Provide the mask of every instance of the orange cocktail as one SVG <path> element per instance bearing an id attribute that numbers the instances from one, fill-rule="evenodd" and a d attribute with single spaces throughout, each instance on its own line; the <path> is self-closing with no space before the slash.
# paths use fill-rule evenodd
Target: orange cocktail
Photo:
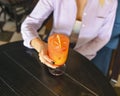
<path id="1" fill-rule="evenodd" d="M 56 34 L 52 34 L 48 39 L 48 53 L 49 57 L 53 60 L 55 65 L 60 66 L 64 64 L 65 64 L 68 54 L 69 44 L 69 40 L 68 36 L 67 36 L 63 34 L 54 33 Z"/>

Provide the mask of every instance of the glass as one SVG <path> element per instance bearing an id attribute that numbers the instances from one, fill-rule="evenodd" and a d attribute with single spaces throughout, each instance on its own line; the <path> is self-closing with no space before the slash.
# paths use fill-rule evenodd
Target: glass
<path id="1" fill-rule="evenodd" d="M 65 64 L 66 61 L 68 56 L 69 44 L 69 37 L 63 34 L 53 33 L 55 34 L 50 35 L 48 39 L 48 53 L 49 57 L 53 60 L 55 65 L 58 66 L 58 67 L 54 69 L 50 68 L 49 67 L 49 72 L 53 75 L 54 75 L 58 76 L 63 74 L 65 70 L 66 65 Z"/>

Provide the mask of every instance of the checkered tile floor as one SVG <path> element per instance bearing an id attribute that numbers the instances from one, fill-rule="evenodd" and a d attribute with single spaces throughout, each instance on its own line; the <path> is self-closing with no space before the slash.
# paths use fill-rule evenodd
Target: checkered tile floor
<path id="1" fill-rule="evenodd" d="M 6 22 L 4 22 L 4 14 L 2 14 L 4 13 L 0 14 L 0 45 L 5 44 L 11 42 L 22 40 L 22 37 L 20 32 L 16 32 L 16 26 L 14 21 L 10 20 L 8 19 L 10 19 L 9 16 L 6 16 Z M 40 31 L 39 33 L 41 38 L 44 38 L 46 36 L 44 35 L 45 33 L 44 34 L 45 30 L 44 32 L 45 28 L 44 26 Z M 1 12 L 1 8 L 0 10 Z M 1 30 L 2 29 L 4 30 Z"/>
<path id="2" fill-rule="evenodd" d="M 22 40 L 22 37 L 20 32 L 16 32 L 16 28 L 15 23 L 14 21 L 9 21 L 8 19 L 6 23 L 3 22 L 2 17 L 1 15 L 0 20 L 0 25 L 3 29 L 2 33 L 1 31 L 0 34 L 0 45 L 5 44 L 11 42 Z M 42 38 L 44 38 L 45 35 L 44 34 L 45 27 L 43 27 L 40 31 L 39 33 Z"/>

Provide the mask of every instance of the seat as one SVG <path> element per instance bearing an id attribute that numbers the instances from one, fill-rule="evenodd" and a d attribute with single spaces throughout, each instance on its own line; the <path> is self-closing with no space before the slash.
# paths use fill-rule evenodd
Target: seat
<path id="1" fill-rule="evenodd" d="M 22 22 L 25 18 L 31 11 L 34 6 L 31 5 L 35 4 L 38 0 L 0 0 L 1 3 L 4 9 L 4 13 L 6 17 L 6 13 L 10 18 L 10 20 L 14 21 L 16 25 L 16 31 L 19 32 L 20 31 L 20 27 Z"/>
<path id="2" fill-rule="evenodd" d="M 4 9 L 2 5 L 1 4 L 0 2 L 0 17 L 3 15 Z M 4 21 L 0 21 L 0 32 L 3 32 Z M 5 21 L 5 17 L 4 15 L 4 19 Z"/>
<path id="3" fill-rule="evenodd" d="M 118 46 L 116 50 L 113 50 L 113 53 L 110 66 L 109 70 L 109 74 L 108 75 L 109 79 L 114 79 L 112 80 L 118 81 L 118 79 L 120 72 L 120 39 L 119 42 Z"/>

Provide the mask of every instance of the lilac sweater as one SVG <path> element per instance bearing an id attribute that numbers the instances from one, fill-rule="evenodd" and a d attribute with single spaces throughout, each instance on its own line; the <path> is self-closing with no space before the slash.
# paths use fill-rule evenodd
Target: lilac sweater
<path id="1" fill-rule="evenodd" d="M 88 0 L 87 4 L 84 10 L 82 18 L 82 24 L 77 43 L 74 49 L 75 50 L 83 55 L 89 59 L 93 59 L 98 51 L 110 40 L 111 35 L 114 22 L 115 18 L 117 4 L 117 0 L 105 0 L 105 2 L 104 6 L 102 6 L 99 4 L 99 0 Z M 77 8 L 75 0 L 39 0 L 38 3 L 34 9 L 31 13 L 25 20 L 22 24 L 21 31 L 24 42 L 24 45 L 29 48 L 32 48 L 30 44 L 30 41 L 35 38 L 38 37 L 39 37 L 37 30 L 41 26 L 45 19 L 49 16 L 52 11 L 54 11 L 53 18 L 54 18 L 53 23 L 53 27 L 51 31 L 51 35 L 54 31 L 55 32 L 63 33 L 69 36 L 71 34 L 76 18 Z"/>

